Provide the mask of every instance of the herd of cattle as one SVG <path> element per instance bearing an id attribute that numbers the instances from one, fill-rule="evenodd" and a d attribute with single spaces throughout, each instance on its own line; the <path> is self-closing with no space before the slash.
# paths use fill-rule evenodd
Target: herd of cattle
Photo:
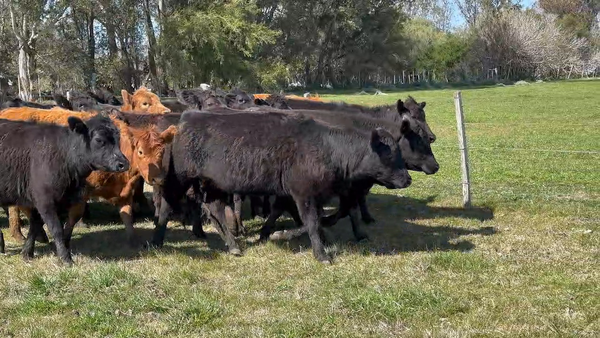
<path id="1" fill-rule="evenodd" d="M 440 168 L 430 148 L 436 137 L 427 124 L 424 111 L 425 102 L 418 103 L 412 97 L 389 106 L 369 107 L 339 103 L 329 103 L 271 95 L 261 100 L 238 90 L 227 93 L 219 90 L 192 89 L 177 91 L 177 100 L 162 100 L 144 87 L 132 94 L 122 90 L 122 102 L 107 92 L 70 93 L 67 97 L 55 95 L 56 105 L 47 106 L 18 99 L 4 100 L 0 118 L 0 202 L 9 215 L 10 232 L 13 238 L 24 242 L 22 253 L 24 260 L 33 258 L 35 242 L 49 242 L 43 227 L 44 222 L 52 235 L 57 255 L 66 263 L 71 264 L 70 241 L 74 225 L 90 217 L 86 202 L 92 198 L 102 198 L 119 207 L 130 244 L 137 245 L 133 224 L 134 205 L 146 202 L 143 192 L 144 182 L 153 187 L 154 220 L 155 230 L 149 246 L 162 246 L 170 217 L 178 217 L 182 222 L 191 223 L 195 236 L 204 237 L 203 220 L 209 219 L 233 255 L 242 254 L 234 237 L 245 234 L 241 213 L 244 197 L 250 197 L 252 216 L 260 214 L 267 219 L 259 234 L 262 241 L 271 238 L 289 239 L 308 232 L 315 258 L 322 262 L 331 262 L 324 248 L 325 237 L 321 227 L 331 226 L 348 215 L 356 240 L 368 237 L 359 227 L 358 209 L 365 223 L 374 221 L 367 208 L 366 196 L 373 185 L 378 184 L 390 189 L 405 189 L 412 183 L 408 170 L 434 174 Z M 288 211 L 298 228 L 275 232 L 275 220 Z M 339 209 L 332 215 L 323 215 L 323 204 L 333 197 L 339 197 Z M 21 232 L 20 212 L 27 216 L 30 226 L 26 239 Z M 4 251 L 4 240 L 0 231 L 0 250 Z"/>

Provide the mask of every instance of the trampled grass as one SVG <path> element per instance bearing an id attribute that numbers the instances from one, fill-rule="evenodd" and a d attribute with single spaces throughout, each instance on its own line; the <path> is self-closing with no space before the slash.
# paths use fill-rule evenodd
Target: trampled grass
<path id="1" fill-rule="evenodd" d="M 600 335 L 600 112 L 600 81 L 581 81 L 463 90 L 472 173 L 473 209 L 461 209 L 461 186 L 452 90 L 401 92 L 383 96 L 325 96 L 330 99 L 371 105 L 389 103 L 412 94 L 419 101 L 427 101 L 427 118 L 438 138 L 433 147 L 442 169 L 433 177 L 413 172 L 413 186 L 404 190 L 374 189 L 367 199 L 377 223 L 365 226 L 371 241 L 355 244 L 347 219 L 327 231 L 335 258 L 333 266 L 324 266 L 313 259 L 307 237 L 290 242 L 256 243 L 256 233 L 240 240 L 245 249 L 243 258 L 225 255 L 223 244 L 213 230 L 206 241 L 194 239 L 190 231 L 173 224 L 167 234 L 166 247 L 158 251 L 129 250 L 116 210 L 95 202 L 92 213 L 96 220 L 90 229 L 77 228 L 73 242 L 76 265 L 70 268 L 60 265 L 48 246 L 39 246 L 34 261 L 25 264 L 18 254 L 21 246 L 8 237 L 5 218 L 0 218 L 10 253 L 0 258 L 0 337 L 196 337 L 200 336 L 221 337 L 277 336 L 286 337 L 450 337 L 547 336 L 596 337 Z M 152 226 L 147 219 L 136 223 L 140 237 L 150 238 Z M 258 220 L 247 220 L 251 230 L 257 230 L 262 222 Z M 557 150 L 597 152 L 561 152 Z"/>

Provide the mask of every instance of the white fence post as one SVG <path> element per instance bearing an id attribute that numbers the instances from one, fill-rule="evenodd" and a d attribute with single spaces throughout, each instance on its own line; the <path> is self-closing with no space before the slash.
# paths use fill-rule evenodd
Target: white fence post
<path id="1" fill-rule="evenodd" d="M 471 205 L 470 173 L 468 159 L 467 143 L 464 122 L 464 118 L 461 92 L 457 91 L 454 96 L 458 134 L 459 147 L 461 155 L 461 162 L 463 197 L 463 207 L 470 207 Z"/>

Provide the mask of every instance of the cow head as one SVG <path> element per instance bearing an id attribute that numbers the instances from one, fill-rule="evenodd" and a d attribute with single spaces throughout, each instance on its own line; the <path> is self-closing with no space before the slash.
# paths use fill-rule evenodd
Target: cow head
<path id="1" fill-rule="evenodd" d="M 403 159 L 408 170 L 421 171 L 429 175 L 434 174 L 439 170 L 439 165 L 432 151 L 430 143 L 430 137 L 427 131 L 426 123 L 413 118 L 407 115 L 403 115 L 400 130 L 400 135 L 396 136 L 397 140 Z"/>
<path id="2" fill-rule="evenodd" d="M 377 128 L 372 131 L 370 145 L 376 161 L 372 161 L 369 166 L 374 178 L 376 182 L 384 186 L 389 189 L 399 189 L 408 187 L 412 180 L 404 164 L 401 152 L 397 143 L 389 132 L 381 128 Z"/>
<path id="3" fill-rule="evenodd" d="M 261 102 L 257 103 L 255 99 L 255 104 L 258 105 L 267 105 L 272 107 L 278 109 L 290 110 L 291 108 L 288 104 L 286 99 L 285 96 L 281 95 L 270 95 L 265 99 L 267 100 L 262 100 L 258 99 L 263 102 Z"/>
<path id="4" fill-rule="evenodd" d="M 87 150 L 86 151 L 89 159 L 89 163 L 93 170 L 99 170 L 109 172 L 122 172 L 128 170 L 130 165 L 128 161 L 120 149 L 120 132 L 112 121 L 104 114 L 99 114 L 91 118 L 84 123 L 81 119 L 72 116 L 68 118 L 68 124 L 71 131 L 82 136 L 85 141 Z"/>
<path id="5" fill-rule="evenodd" d="M 73 111 L 89 111 L 94 110 L 98 103 L 96 99 L 95 99 L 87 93 L 75 92 L 76 91 L 71 91 L 67 93 L 67 98 L 71 105 Z"/>
<path id="6" fill-rule="evenodd" d="M 254 99 L 244 91 L 236 89 L 230 93 L 226 95 L 227 106 L 233 109 L 239 109 L 241 110 L 250 108 L 255 106 Z"/>
<path id="7" fill-rule="evenodd" d="M 63 95 L 56 93 L 54 93 L 53 96 L 54 101 L 55 101 L 57 106 L 62 108 L 64 109 L 71 110 L 72 112 L 73 108 L 71 102 L 65 97 Z"/>
<path id="8" fill-rule="evenodd" d="M 130 128 L 133 138 L 134 151 L 133 156 L 133 166 L 137 168 L 139 172 L 146 182 L 151 185 L 158 185 L 162 184 L 164 178 L 164 174 L 162 170 L 162 163 L 165 147 L 171 143 L 177 131 L 177 126 L 171 126 L 162 132 L 158 132 L 155 126 L 143 129 Z"/>
<path id="9" fill-rule="evenodd" d="M 211 90 L 205 90 L 197 88 L 195 89 L 187 89 L 181 90 L 176 92 L 177 97 L 179 102 L 187 106 L 192 109 L 207 110 L 218 108 L 222 108 L 227 107 L 227 102 L 225 94 L 217 91 Z"/>
<path id="10" fill-rule="evenodd" d="M 145 87 L 141 87 L 132 95 L 127 92 L 126 90 L 122 90 L 123 105 L 121 109 L 123 111 L 133 111 L 145 113 L 156 114 L 163 114 L 171 112 L 170 110 L 161 103 L 159 97 L 155 94 L 151 92 Z"/>
<path id="11" fill-rule="evenodd" d="M 426 121 L 426 115 L 424 109 L 426 105 L 426 102 L 417 103 L 413 97 L 409 96 L 405 103 L 400 100 L 397 101 L 397 109 L 398 113 L 402 116 L 407 115 L 419 121 L 423 122 L 423 127 L 428 136 L 431 143 L 435 142 L 436 138 L 435 134 L 431 130 L 428 125 Z"/>

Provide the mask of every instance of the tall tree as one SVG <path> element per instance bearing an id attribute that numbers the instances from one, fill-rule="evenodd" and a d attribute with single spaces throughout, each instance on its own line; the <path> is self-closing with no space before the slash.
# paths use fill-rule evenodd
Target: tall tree
<path id="1" fill-rule="evenodd" d="M 18 43 L 18 62 L 19 74 L 18 78 L 19 88 L 19 96 L 25 100 L 31 100 L 33 91 L 32 73 L 35 73 L 35 62 L 36 44 L 39 32 L 53 26 L 60 20 L 64 18 L 67 8 L 64 3 L 55 0 L 27 1 L 18 1 L 9 0 L 8 5 L 12 31 Z"/>

